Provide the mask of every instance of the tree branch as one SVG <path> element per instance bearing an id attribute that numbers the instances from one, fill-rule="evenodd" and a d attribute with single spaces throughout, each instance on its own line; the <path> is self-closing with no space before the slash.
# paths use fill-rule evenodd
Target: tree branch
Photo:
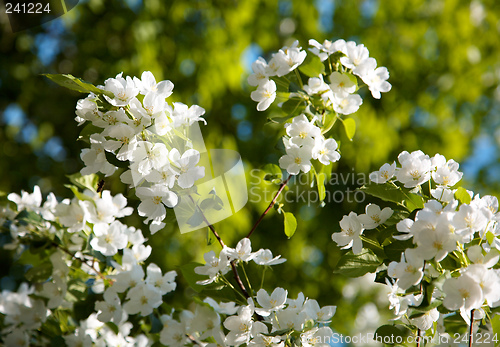
<path id="1" fill-rule="evenodd" d="M 267 208 L 262 214 L 253 226 L 252 228 L 246 237 L 249 238 L 255 230 L 260 223 L 264 217 L 274 205 L 275 204 L 277 199 L 286 185 L 288 183 L 292 176 L 289 176 L 281 185 L 279 189 L 275 195 L 273 199 Z"/>

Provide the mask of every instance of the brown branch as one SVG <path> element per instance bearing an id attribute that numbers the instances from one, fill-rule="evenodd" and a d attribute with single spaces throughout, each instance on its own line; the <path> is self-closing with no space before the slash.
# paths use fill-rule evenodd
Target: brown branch
<path id="1" fill-rule="evenodd" d="M 279 189 L 271 202 L 267 208 L 262 214 L 253 226 L 252 228 L 246 237 L 246 238 L 250 238 L 250 237 L 260 223 L 264 217 L 274 205 L 275 204 L 277 199 L 286 185 L 288 183 L 292 176 L 289 176 L 281 185 Z"/>
<path id="2" fill-rule="evenodd" d="M 235 265 L 235 261 L 234 260 L 230 262 L 232 270 L 233 273 L 237 284 L 240 289 L 245 297 L 245 298 L 249 298 L 250 296 L 243 283 L 240 278 L 239 274 Z M 222 248 L 226 247 L 223 241 L 216 231 L 212 224 L 209 223 L 200 207 L 195 203 L 194 199 L 190 196 L 189 197 L 193 203 L 197 207 L 201 214 L 203 219 L 217 239 Z"/>
<path id="3" fill-rule="evenodd" d="M 470 324 L 469 335 L 469 339 L 468 346 L 471 347 L 472 347 L 473 339 L 473 333 L 474 315 L 474 309 L 472 309 L 471 312 Z"/>
<path id="4" fill-rule="evenodd" d="M 238 286 L 242 292 L 246 299 L 247 297 L 247 300 L 250 296 L 243 283 L 240 278 L 239 274 L 235 265 L 235 260 L 234 260 L 230 262 L 233 273 Z"/>
<path id="5" fill-rule="evenodd" d="M 420 347 L 421 341 L 421 331 L 422 330 L 418 329 L 417 334 L 417 340 L 416 347 Z"/>
<path id="6" fill-rule="evenodd" d="M 194 205 L 197 207 L 200 212 L 204 221 L 217 239 L 222 248 L 224 248 L 225 244 L 224 243 L 218 234 L 213 226 L 206 218 L 202 210 L 201 209 L 191 196 L 190 194 L 189 197 Z"/>

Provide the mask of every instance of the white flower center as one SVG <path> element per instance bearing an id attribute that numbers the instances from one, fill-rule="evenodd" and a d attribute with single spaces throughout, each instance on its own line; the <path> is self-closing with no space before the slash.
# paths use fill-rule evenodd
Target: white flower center
<path id="1" fill-rule="evenodd" d="M 344 230 L 347 235 L 349 236 L 353 236 L 354 234 L 354 230 L 351 228 L 346 229 L 348 230 Z"/>
<path id="2" fill-rule="evenodd" d="M 443 249 L 443 245 L 442 242 L 436 241 L 433 243 L 433 247 L 437 250 L 441 250 Z"/>
<path id="3" fill-rule="evenodd" d="M 463 288 L 461 288 L 458 290 L 463 299 L 466 299 L 470 297 L 470 295 L 469 291 Z"/>
<path id="4" fill-rule="evenodd" d="M 371 216 L 371 219 L 376 223 L 380 223 L 381 219 L 379 215 L 377 214 L 375 214 Z"/>

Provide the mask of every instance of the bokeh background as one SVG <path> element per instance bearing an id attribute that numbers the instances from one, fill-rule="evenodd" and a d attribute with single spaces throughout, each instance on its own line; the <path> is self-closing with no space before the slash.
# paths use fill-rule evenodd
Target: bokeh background
<path id="1" fill-rule="evenodd" d="M 348 0 L 142 0 L 84 0 L 65 15 L 41 26 L 13 34 L 6 16 L 0 12 L 0 187 L 2 193 L 30 191 L 38 184 L 45 195 L 51 191 L 60 197 L 70 197 L 67 175 L 78 172 L 83 165 L 78 156 L 85 143 L 76 141 L 80 130 L 73 119 L 76 101 L 85 96 L 59 87 L 40 75 L 44 73 L 68 73 L 96 84 L 121 72 L 125 75 L 138 76 L 145 70 L 152 71 L 158 80 L 169 79 L 176 85 L 171 100 L 205 107 L 208 124 L 202 129 L 207 147 L 236 149 L 245 161 L 251 198 L 245 209 L 215 226 L 226 243 L 232 246 L 244 236 L 272 198 L 273 185 L 261 182 L 251 171 L 269 162 L 276 163 L 281 154 L 276 146 L 281 127 L 267 124 L 267 117 L 279 110 L 271 108 L 264 113 L 256 111 L 246 80 L 252 62 L 260 55 L 269 58 L 271 53 L 298 39 L 304 48 L 311 37 L 319 41 L 342 38 L 365 44 L 379 65 L 389 68 L 392 90 L 379 100 L 363 95 L 364 103 L 356 114 L 357 132 L 351 143 L 340 128 L 334 137 L 341 142 L 342 159 L 333 169 L 339 179 L 326 187 L 331 193 L 352 191 L 361 184 L 366 174 L 386 162 L 392 162 L 402 150 L 421 150 L 430 155 L 439 153 L 459 161 L 464 174 L 463 186 L 483 194 L 497 194 L 500 190 L 500 165 L 498 151 L 500 140 L 500 3 L 496 0 Z M 266 288 L 271 291 L 277 285 L 287 288 L 293 299 L 300 290 L 308 297 L 318 298 L 320 305 L 335 304 L 338 308 L 332 327 L 338 332 L 351 333 L 371 330 L 388 317 L 386 296 L 378 289 L 367 289 L 369 278 L 354 280 L 332 273 L 340 253 L 330 238 L 342 216 L 352 210 L 360 212 L 370 200 L 343 199 L 329 200 L 323 208 L 315 201 L 286 203 L 283 209 L 296 213 L 299 229 L 289 241 L 283 233 L 283 217 L 274 211 L 267 216 L 251 239 L 255 249 L 265 247 L 289 260 L 266 274 Z M 151 260 L 167 271 L 193 261 L 202 261 L 202 254 L 210 249 L 219 250 L 218 245 L 207 245 L 207 230 L 181 235 L 172 218 L 169 227 L 149 238 L 154 248 Z M 174 307 L 182 307 L 195 293 L 186 289 L 186 283 L 180 275 L 178 291 L 168 299 Z M 116 175 L 106 180 L 106 187 L 114 194 L 127 192 Z M 129 218 L 128 222 L 148 231 L 140 219 Z M 291 185 L 290 189 L 299 192 L 305 188 Z"/>

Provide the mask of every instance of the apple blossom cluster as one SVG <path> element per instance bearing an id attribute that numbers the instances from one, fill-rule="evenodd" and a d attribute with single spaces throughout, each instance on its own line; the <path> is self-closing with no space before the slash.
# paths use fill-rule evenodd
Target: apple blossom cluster
<path id="1" fill-rule="evenodd" d="M 118 219 L 132 214 L 133 209 L 127 206 L 127 199 L 121 194 L 113 196 L 106 189 L 99 194 L 89 189 L 80 194 L 74 185 L 75 198 L 58 201 L 52 193 L 43 201 L 39 187 L 35 186 L 33 193 L 9 194 L 8 199 L 16 205 L 16 210 L 7 205 L 0 210 L 0 225 L 10 241 L 2 245 L 5 249 L 15 251 L 21 262 L 28 261 L 30 253 L 39 254 L 39 260 L 34 262 L 24 275 L 31 283 L 22 282 L 17 290 L 3 290 L 0 294 L 0 313 L 4 315 L 0 337 L 8 345 L 47 345 L 49 340 L 37 331 L 47 329 L 43 325 L 58 316 L 64 315 L 68 318 L 76 299 L 83 300 L 91 293 L 96 297 L 93 314 L 75 326 L 74 331 L 60 332 L 68 345 L 88 345 L 94 343 L 105 345 L 131 345 L 147 338 L 141 335 L 130 336 L 132 325 L 128 320 L 128 315 L 148 316 L 163 303 L 163 296 L 176 289 L 175 270 L 164 274 L 156 264 L 150 263 L 144 272 L 143 264 L 151 254 L 151 246 L 145 244 L 146 240 L 140 230 L 122 224 Z M 108 321 L 118 326 L 118 333 L 104 326 Z"/>
<path id="2" fill-rule="evenodd" d="M 398 156 L 399 167 L 395 163 L 383 165 L 379 171 L 371 173 L 370 178 L 375 185 L 382 185 L 385 189 L 396 193 L 385 195 L 378 190 L 373 195 L 407 208 L 408 212 L 398 210 L 398 216 L 391 220 L 394 211 L 389 207 L 382 208 L 373 204 L 366 205 L 366 213 L 358 216 L 354 211 L 340 221 L 341 232 L 332 234 L 333 241 L 344 248 L 352 248 L 353 255 L 359 254 L 373 243 L 380 242 L 380 248 L 392 254 L 377 271 L 386 273 L 386 283 L 391 289 L 389 296 L 390 305 L 398 319 L 405 317 L 408 323 L 424 331 L 430 329 L 438 319 L 443 319 L 442 312 L 459 312 L 469 325 L 472 311 L 476 310 L 475 319 L 482 319 L 493 308 L 500 307 L 500 223 L 499 201 L 496 197 L 488 195 L 480 196 L 462 188 L 453 188 L 462 178 L 458 163 L 437 154 L 432 158 L 420 151 L 409 153 L 405 151 Z M 389 259 L 396 256 L 391 250 L 396 243 L 396 249 L 403 249 L 399 259 Z M 363 235 L 363 230 L 377 228 L 371 239 Z M 429 195 L 424 194 L 423 184 L 428 185 Z M 406 205 L 396 198 L 399 191 Z M 411 218 L 403 218 L 413 211 L 417 212 Z M 434 288 L 426 294 L 422 288 Z M 417 204 L 416 208 L 408 208 L 412 204 Z M 371 192 L 369 186 L 366 191 Z M 442 305 L 443 309 L 437 310 Z"/>
<path id="3" fill-rule="evenodd" d="M 309 44 L 314 47 L 309 50 L 319 57 L 321 61 L 327 60 L 332 54 L 341 53 L 340 64 L 346 69 L 350 70 L 355 75 L 359 77 L 368 87 L 373 97 L 377 99 L 381 97 L 381 92 L 389 92 L 392 86 L 386 81 L 389 77 L 389 73 L 386 67 L 377 67 L 377 63 L 375 59 L 369 56 L 369 50 L 362 44 L 357 44 L 352 41 L 347 41 L 340 39 L 334 42 L 326 40 L 320 45 L 316 40 L 310 39 Z M 344 79 L 340 79 L 339 75 L 330 76 L 332 90 L 335 94 L 337 88 L 342 92 L 353 93 L 344 89 L 348 86 L 343 84 L 349 82 Z"/>
<path id="4" fill-rule="evenodd" d="M 205 285 L 212 283 L 225 274 L 231 269 L 230 265 L 231 261 L 239 261 L 248 262 L 252 260 L 258 265 L 269 266 L 284 263 L 286 260 L 279 255 L 274 258 L 270 249 L 261 249 L 256 252 L 252 252 L 250 239 L 246 238 L 242 238 L 234 249 L 226 246 L 222 249 L 218 257 L 213 250 L 204 254 L 205 265 L 197 267 L 194 270 L 196 274 L 209 276 L 208 279 L 198 282 L 198 284 Z"/>
<path id="5" fill-rule="evenodd" d="M 254 298 L 249 298 L 246 305 L 239 306 L 234 302 L 222 302 L 218 303 L 209 296 L 195 306 L 194 311 L 182 310 L 177 319 L 171 314 L 161 315 L 160 320 L 163 326 L 159 334 L 160 343 L 167 346 L 179 347 L 187 345 L 228 346 L 284 346 L 293 339 L 299 339 L 304 346 L 313 345 L 316 341 L 332 334 L 331 328 L 323 325 L 329 323 L 335 312 L 335 306 L 325 306 L 320 308 L 316 300 L 305 298 L 301 292 L 296 299 L 290 299 L 286 290 L 282 288 L 277 288 L 270 294 L 263 289 L 259 290 Z M 255 300 L 261 308 L 256 307 Z"/>
<path id="6" fill-rule="evenodd" d="M 288 299 L 288 291 L 278 287 L 270 295 L 264 288 L 257 291 L 255 295 L 247 299 L 247 305 L 238 306 L 235 302 L 223 302 L 219 303 L 208 297 L 204 301 L 206 306 L 198 305 L 193 313 L 189 311 L 183 311 L 180 315 L 180 319 L 176 320 L 170 315 L 165 315 L 161 317 L 164 327 L 160 333 L 160 343 L 171 346 L 181 346 L 193 342 L 201 344 L 209 337 L 215 339 L 217 345 L 239 346 L 245 344 L 249 346 L 273 345 L 284 346 L 292 337 L 302 339 L 302 344 L 313 343 L 318 337 L 331 336 L 332 330 L 328 327 L 322 325 L 329 324 L 336 310 L 336 306 L 328 306 L 320 307 L 316 300 L 303 297 L 303 293 L 299 293 L 297 299 Z M 217 257 L 212 250 L 204 255 L 205 264 L 194 269 L 197 274 L 209 276 L 207 280 L 198 281 L 197 284 L 208 285 L 224 276 L 230 269 L 230 261 L 247 263 L 253 260 L 256 264 L 266 266 L 277 265 L 287 261 L 279 256 L 274 257 L 269 249 L 261 249 L 256 252 L 252 252 L 251 243 L 248 238 L 243 238 L 234 249 L 225 246 Z"/>
<path id="7" fill-rule="evenodd" d="M 297 40 L 289 47 L 284 47 L 274 54 L 268 62 L 260 56 L 252 65 L 253 72 L 248 78 L 248 83 L 258 88 L 250 94 L 252 99 L 257 102 L 257 110 L 264 111 L 275 101 L 278 95 L 288 100 L 278 105 L 288 114 L 277 121 L 281 121 L 293 118 L 292 122 L 284 123 L 287 135 L 283 138 L 286 154 L 280 158 L 279 165 L 291 175 L 309 172 L 312 166 L 311 160 L 315 159 L 325 166 L 340 159 L 336 141 L 331 138 L 326 139 L 323 134 L 328 132 L 338 118 L 343 122 L 347 132 L 348 127 L 339 115 L 345 116 L 356 112 L 362 103 L 362 97 L 356 93 L 359 89 L 357 77 L 367 85 L 373 97 L 379 99 L 382 92 L 387 92 L 392 88 L 388 81 L 389 73 L 385 67 L 377 67 L 376 59 L 369 57 L 368 49 L 363 45 L 350 41 L 338 40 L 332 43 L 326 39 L 322 45 L 313 39 L 308 42 L 313 47 L 308 50 L 312 55 L 306 60 L 308 52 L 302 49 Z M 307 83 L 303 82 L 300 72 L 308 78 Z M 347 136 L 351 139 L 354 131 L 350 129 Z M 281 88 L 278 93 L 277 83 Z"/>
<path id="8" fill-rule="evenodd" d="M 381 184 L 386 182 L 395 177 L 395 181 L 402 183 L 407 188 L 413 188 L 423 184 L 431 179 L 436 183 L 437 187 L 431 193 L 433 197 L 441 201 L 449 202 L 453 197 L 453 192 L 449 188 L 455 186 L 461 179 L 464 174 L 458 171 L 459 164 L 452 159 L 447 161 L 443 155 L 437 154 L 431 158 L 419 150 L 409 153 L 405 151 L 399 154 L 398 159 L 401 167 L 396 167 L 396 163 L 389 164 L 385 164 L 377 171 L 370 174 L 370 180 L 376 183 Z"/>
<path id="9" fill-rule="evenodd" d="M 298 81 L 304 94 L 298 93 L 292 93 L 289 97 L 298 96 L 307 100 L 307 96 L 318 96 L 322 99 L 325 106 L 341 114 L 346 115 L 356 112 L 362 102 L 361 97 L 355 93 L 358 89 L 357 81 L 355 76 L 359 77 L 368 87 L 373 97 L 380 100 L 381 92 L 387 92 L 391 89 L 391 85 L 388 81 L 389 73 L 386 67 L 378 67 L 375 59 L 369 56 L 369 50 L 362 44 L 358 45 L 354 42 L 340 39 L 334 42 L 326 40 L 321 44 L 311 38 L 309 51 L 319 58 L 321 62 L 328 62 L 329 74 L 320 73 L 310 76 L 307 85 L 302 85 L 302 81 Z M 264 58 L 260 57 L 252 64 L 253 73 L 248 77 L 248 83 L 252 86 L 257 86 L 256 90 L 251 93 L 251 99 L 257 102 L 257 111 L 264 111 L 275 101 L 277 94 L 277 86 L 275 80 L 283 78 L 303 64 L 308 53 L 299 46 L 299 42 L 295 41 L 291 47 L 284 47 L 272 55 L 268 63 Z M 303 72 L 309 75 L 308 71 Z"/>
<path id="10" fill-rule="evenodd" d="M 361 236 L 364 230 L 368 230 L 377 228 L 380 225 L 386 222 L 392 215 L 394 211 L 389 206 L 382 209 L 377 204 L 370 204 L 366 206 L 364 214 L 359 215 L 354 212 L 350 212 L 349 215 L 345 215 L 340 222 L 341 232 L 335 233 L 332 234 L 332 239 L 340 246 L 344 249 L 352 248 L 354 254 L 360 254 L 363 247 Z"/>
<path id="11" fill-rule="evenodd" d="M 85 175 L 100 172 L 109 177 L 117 170 L 117 166 L 109 162 L 108 155 L 116 157 L 115 163 L 123 162 L 128 169 L 120 175 L 122 182 L 136 189 L 136 194 L 141 201 L 137 212 L 145 218 L 145 224 L 150 223 L 150 231 L 154 233 L 164 227 L 163 221 L 166 216 L 166 207 L 172 208 L 180 201 L 177 192 L 192 187 L 196 181 L 205 176 L 205 168 L 198 165 L 201 153 L 193 147 L 193 140 L 190 136 L 190 127 L 200 121 L 206 123 L 202 116 L 206 110 L 196 105 L 189 107 L 181 102 L 174 102 L 170 106 L 165 100 L 171 95 L 174 85 L 169 81 L 158 82 L 150 71 L 144 71 L 141 78 L 118 75 L 105 81 L 104 86 L 98 86 L 103 92 L 103 98 L 92 93 L 84 99 L 79 100 L 76 109 L 76 120 L 80 125 L 89 121 L 93 126 L 89 137 L 90 147 L 82 150 L 81 158 L 85 165 L 80 174 Z"/>
<path id="12" fill-rule="evenodd" d="M 460 311 L 465 320 L 471 310 L 483 309 L 486 305 L 491 308 L 500 306 L 500 270 L 492 267 L 498 264 L 500 246 L 498 221 L 500 217 L 497 198 L 487 195 L 480 197 L 476 194 L 470 204 L 462 203 L 454 199 L 445 202 L 431 199 L 424 204 L 424 208 L 417 212 L 414 219 L 405 218 L 396 225 L 399 234 L 392 236 L 396 240 L 412 240 L 413 248 L 407 248 L 401 255 L 400 261 L 393 261 L 388 265 L 387 274 L 396 281 L 394 285 L 405 291 L 419 284 L 425 276 L 431 279 L 445 278 L 441 288 L 433 293 L 433 300 L 441 300 L 444 307 L 451 311 Z M 456 261 L 459 270 L 451 274 L 437 264 L 447 258 Z M 398 299 L 403 302 L 411 302 L 418 299 L 402 296 Z M 398 315 L 404 313 L 399 303 Z M 434 322 L 440 314 L 434 313 Z M 419 306 L 416 301 L 412 306 Z M 481 317 L 477 314 L 476 319 Z"/>
<path id="13" fill-rule="evenodd" d="M 310 160 L 315 159 L 324 165 L 328 165 L 340 159 L 340 154 L 337 150 L 338 146 L 336 141 L 332 138 L 326 139 L 322 134 L 320 128 L 314 125 L 316 118 L 311 121 L 303 114 L 294 118 L 292 123 L 286 123 L 285 126 L 287 136 L 283 137 L 283 141 L 286 152 L 279 160 L 280 167 L 284 169 L 291 175 L 296 175 L 302 172 L 306 173 L 310 171 L 312 165 Z"/>

